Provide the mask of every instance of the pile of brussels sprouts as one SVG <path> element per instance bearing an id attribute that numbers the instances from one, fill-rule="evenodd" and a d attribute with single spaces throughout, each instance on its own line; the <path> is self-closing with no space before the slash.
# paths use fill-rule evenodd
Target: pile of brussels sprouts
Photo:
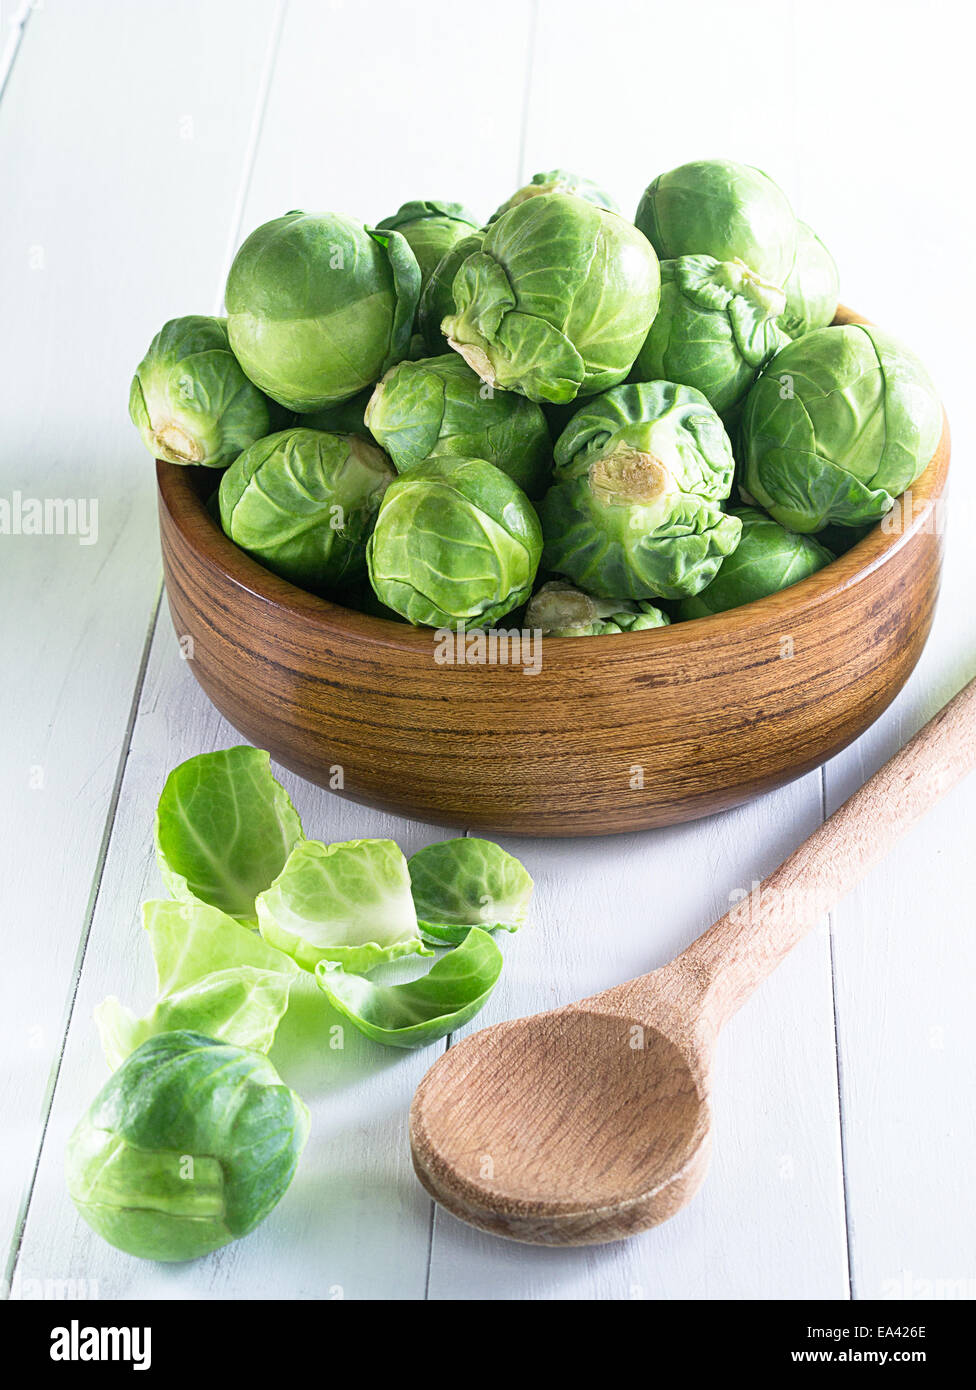
<path id="1" fill-rule="evenodd" d="M 82 1217 L 111 1244 L 135 1256 L 166 1261 L 194 1259 L 248 1233 L 272 1210 L 291 1182 L 310 1129 L 308 1111 L 267 1058 L 281 1020 L 305 982 L 373 1042 L 400 1048 L 425 1047 L 464 1025 L 483 1007 L 501 974 L 502 956 L 490 933 L 517 930 L 525 922 L 534 885 L 523 865 L 494 842 L 467 836 L 425 846 L 407 859 L 391 839 L 362 839 L 326 845 L 306 838 L 296 809 L 271 772 L 268 752 L 243 746 L 191 758 L 170 773 L 156 809 L 155 842 L 159 869 L 172 897 L 144 903 L 142 917 L 156 966 L 157 994 L 151 1009 L 140 1017 L 110 996 L 94 1011 L 111 1076 L 72 1134 L 66 1161 L 69 1193 Z M 322 1018 L 306 997 L 294 1025 L 309 1050 L 334 1050 L 343 1043 L 331 1018 Z M 433 957 L 435 947 L 444 951 L 417 980 L 386 984 L 365 975 L 405 956 Z"/>
<path id="2" fill-rule="evenodd" d="M 876 523 L 929 462 L 941 434 L 942 408 L 922 363 L 887 332 L 865 325 L 833 326 L 839 284 L 834 259 L 771 178 L 751 166 L 716 159 L 686 164 L 651 181 L 631 223 L 598 185 L 559 170 L 535 175 L 483 224 L 459 204 L 418 200 L 371 229 L 337 214 L 289 213 L 253 231 L 234 258 L 226 288 L 227 319 L 188 317 L 165 324 L 135 374 L 129 410 L 152 454 L 172 462 L 224 469 L 214 506 L 226 535 L 266 567 L 305 589 L 368 612 L 435 628 L 487 628 L 503 620 L 556 636 L 618 633 L 718 613 L 782 589 L 822 567 Z"/>

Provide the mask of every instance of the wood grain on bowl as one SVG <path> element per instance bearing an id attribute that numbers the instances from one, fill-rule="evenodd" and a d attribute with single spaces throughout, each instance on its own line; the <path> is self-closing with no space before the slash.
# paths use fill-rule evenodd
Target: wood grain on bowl
<path id="1" fill-rule="evenodd" d="M 943 545 L 940 501 L 946 481 L 950 449 L 947 423 L 934 457 L 911 490 L 912 505 L 900 526 L 877 527 L 848 553 L 801 583 L 737 610 L 665 628 L 608 637 L 542 639 L 537 673 L 516 664 L 444 664 L 433 633 L 348 610 L 299 590 L 253 561 L 226 538 L 204 508 L 205 487 L 214 487 L 215 475 L 158 462 L 160 528 L 166 585 L 175 631 L 192 642 L 191 670 L 214 704 L 244 736 L 308 780 L 335 788 L 354 800 L 437 823 L 503 832 L 564 836 L 621 832 L 680 822 L 728 808 L 801 775 L 842 749 L 878 717 L 905 683 L 927 639 L 938 591 Z M 838 321 L 859 321 L 845 310 Z"/>

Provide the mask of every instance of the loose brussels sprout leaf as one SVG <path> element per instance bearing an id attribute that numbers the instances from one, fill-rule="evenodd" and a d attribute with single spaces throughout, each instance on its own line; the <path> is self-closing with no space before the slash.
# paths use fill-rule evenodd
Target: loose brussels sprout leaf
<path id="1" fill-rule="evenodd" d="M 187 1031 L 173 1031 L 151 1038 L 134 1051 L 106 1083 L 70 1137 L 66 1159 L 68 1190 L 81 1216 L 105 1241 L 129 1254 L 162 1262 L 196 1259 L 248 1233 L 264 1219 L 282 1197 L 292 1178 L 308 1134 L 308 1112 L 299 1097 L 283 1084 L 271 1063 L 262 1054 Z"/>
<path id="2" fill-rule="evenodd" d="M 385 369 L 406 355 L 420 292 L 420 269 L 407 241 L 395 230 L 373 230 L 337 214 L 313 215 L 296 211 L 262 225 L 247 238 L 232 263 L 225 294 L 230 345 L 248 377 L 270 396 L 293 411 L 314 411 L 350 398 L 378 379 Z"/>
<path id="3" fill-rule="evenodd" d="M 836 313 L 839 295 L 839 277 L 836 264 L 828 250 L 808 225 L 797 221 L 797 243 L 793 267 L 785 283 L 786 306 L 779 319 L 780 326 L 792 337 L 798 337 L 815 329 L 830 325 Z"/>
<path id="4" fill-rule="evenodd" d="M 720 503 L 731 491 L 734 467 L 730 444 L 718 416 L 698 390 L 666 381 L 619 386 L 579 410 L 554 447 L 558 480 L 544 498 L 540 508 L 545 539 L 543 568 L 567 577 L 593 596 L 617 600 L 678 599 L 697 592 L 711 582 L 723 559 L 736 548 L 742 523 L 722 510 Z"/>
<path id="5" fill-rule="evenodd" d="M 782 286 L 793 265 L 797 223 L 789 203 L 779 186 L 759 169 L 727 160 L 707 160 L 688 163 L 655 178 L 644 192 L 634 220 L 662 260 L 697 254 L 712 256 L 719 261 L 742 261 L 764 280 Z"/>
<path id="6" fill-rule="evenodd" d="M 255 898 L 280 872 L 294 846 L 304 838 L 301 823 L 286 792 L 271 774 L 269 753 L 244 745 L 190 758 L 169 773 L 158 804 L 155 825 L 156 854 L 162 877 L 172 895 L 182 901 L 201 901 L 247 924 L 256 924 Z"/>
<path id="7" fill-rule="evenodd" d="M 272 946 L 292 957 L 301 966 L 311 972 L 319 961 L 336 961 L 355 973 L 367 971 L 380 964 L 408 954 L 430 954 L 420 939 L 406 858 L 392 840 L 364 839 L 327 845 L 308 840 L 297 844 L 276 882 L 257 898 L 257 911 L 261 935 Z"/>
<path id="8" fill-rule="evenodd" d="M 541 527 L 532 505 L 510 477 L 484 459 L 434 458 L 416 466 L 390 484 L 367 548 L 370 580 L 379 599 L 411 622 L 434 627 L 488 626 L 525 602 L 531 591 L 542 549 Z"/>
<path id="9" fill-rule="evenodd" d="M 593 181 L 561 169 L 533 174 L 529 183 L 519 189 L 507 200 L 499 206 L 489 219 L 489 224 L 493 223 L 506 212 L 530 198 L 552 193 L 565 193 L 574 195 L 597 206 L 615 213 L 621 212 L 619 206 L 610 194 Z"/>
<path id="10" fill-rule="evenodd" d="M 335 405 L 311 412 L 304 413 L 294 419 L 294 423 L 305 428 L 335 434 L 350 434 L 359 435 L 369 440 L 371 436 L 364 420 L 364 412 L 372 394 L 372 387 L 367 387 L 357 395 Z"/>
<path id="11" fill-rule="evenodd" d="M 366 571 L 366 541 L 386 488 L 395 473 L 384 453 L 363 437 L 296 428 L 267 437 L 246 450 L 220 481 L 220 508 L 223 530 L 233 541 L 271 571 L 301 587 L 325 596 L 362 578 Z"/>
<path id="12" fill-rule="evenodd" d="M 524 625 L 529 630 L 540 630 L 544 636 L 573 637 L 616 634 L 626 631 L 637 631 L 669 625 L 670 619 L 661 610 L 646 602 L 635 603 L 624 600 L 593 597 L 567 581 L 557 579 L 545 583 L 531 599 L 526 611 Z"/>
<path id="13" fill-rule="evenodd" d="M 504 214 L 486 230 L 482 250 L 471 255 L 460 265 L 453 283 L 454 310 L 440 325 L 450 344 L 486 382 L 501 389 L 517 391 L 535 401 L 560 403 L 605 390 L 627 377 L 659 307 L 660 281 L 658 261 L 646 239 L 624 218 L 569 194 L 554 193 L 528 199 Z"/>
<path id="14" fill-rule="evenodd" d="M 443 354 L 449 350 L 449 345 L 441 330 L 441 324 L 444 318 L 454 312 L 453 284 L 458 269 L 467 258 L 482 247 L 484 235 L 481 231 L 464 237 L 453 245 L 436 266 L 422 292 L 418 308 L 417 323 L 429 355 Z"/>
<path id="15" fill-rule="evenodd" d="M 472 926 L 491 931 L 498 929 L 514 932 L 524 924 L 533 889 L 532 879 L 520 861 L 493 842 L 473 837 L 462 837 L 426 846 L 408 860 L 414 902 L 420 926 L 425 936 L 436 944 L 463 942 Z"/>
<path id="16" fill-rule="evenodd" d="M 219 910 L 200 903 L 159 901 L 143 903 L 144 927 L 149 934 L 157 973 L 157 1001 L 151 1013 L 138 1019 L 112 995 L 96 1008 L 95 1017 L 108 1063 L 113 1070 L 145 1040 L 160 1033 L 185 1029 L 264 1053 L 270 1049 L 279 1022 L 287 1007 L 291 982 L 298 969 L 290 958 L 266 945 L 259 937 Z"/>
<path id="17" fill-rule="evenodd" d="M 723 612 L 754 601 L 788 587 L 811 575 L 833 560 L 831 552 L 811 537 L 790 532 L 760 510 L 753 508 L 739 508 L 733 513 L 743 522 L 739 546 L 722 564 L 714 580 L 696 596 L 683 600 L 678 607 L 679 618 L 686 620 Z"/>
<path id="18" fill-rule="evenodd" d="M 332 1004 L 369 1038 L 384 1045 L 412 1049 L 433 1043 L 464 1025 L 483 1007 L 499 977 L 503 963 L 501 953 L 487 932 L 472 926 L 462 943 L 435 963 L 425 977 L 405 984 L 384 987 L 343 971 L 342 967 L 322 961 L 316 968 L 316 980 Z"/>
<path id="19" fill-rule="evenodd" d="M 788 344 L 765 368 L 746 399 L 741 430 L 744 449 L 743 483 L 750 496 L 784 526 L 799 532 L 817 532 L 830 522 L 855 527 L 880 519 L 931 460 L 941 435 L 943 410 L 923 363 L 891 335 L 869 325 L 846 325 L 817 329 Z"/>
<path id="20" fill-rule="evenodd" d="M 429 457 L 485 458 L 510 476 L 531 497 L 539 497 L 548 483 L 552 466 L 552 448 L 548 428 L 540 407 L 522 396 L 489 388 L 455 353 L 395 365 L 376 386 L 365 412 L 366 425 L 402 475 Z"/>
<path id="21" fill-rule="evenodd" d="M 469 235 L 481 225 L 477 217 L 460 203 L 419 200 L 404 203 L 396 214 L 379 222 L 377 228 L 397 230 L 407 241 L 417 260 L 421 273 L 421 293 L 426 286 L 437 265 L 458 241 Z"/>
<path id="22" fill-rule="evenodd" d="M 230 349 L 226 319 L 204 316 L 188 316 L 168 321 L 152 341 L 133 378 L 130 390 L 129 413 L 151 455 L 172 463 L 222 468 L 234 461 L 241 451 L 276 426 L 278 408 L 249 380 Z"/>
<path id="23" fill-rule="evenodd" d="M 730 410 L 745 396 L 761 367 L 789 340 L 776 321 L 786 308 L 785 292 L 760 280 L 741 262 L 718 262 L 711 257 L 695 255 L 661 263 L 662 303 L 631 373 L 635 381 L 669 380 L 698 389 L 720 415 Z"/>

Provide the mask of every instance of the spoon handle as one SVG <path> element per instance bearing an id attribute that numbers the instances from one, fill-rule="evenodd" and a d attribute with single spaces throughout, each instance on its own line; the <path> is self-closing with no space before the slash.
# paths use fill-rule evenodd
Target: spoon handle
<path id="1" fill-rule="evenodd" d="M 696 979 L 705 1022 L 717 1031 L 782 960 L 791 948 L 852 888 L 939 799 L 976 766 L 976 683 L 974 679 L 819 827 L 813 835 L 672 963 L 678 977 Z"/>

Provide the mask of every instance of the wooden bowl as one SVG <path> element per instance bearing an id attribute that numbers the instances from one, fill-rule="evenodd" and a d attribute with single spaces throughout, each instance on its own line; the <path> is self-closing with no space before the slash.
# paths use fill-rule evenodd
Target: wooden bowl
<path id="1" fill-rule="evenodd" d="M 542 639 L 539 673 L 529 674 L 519 665 L 443 664 L 432 632 L 353 612 L 304 592 L 267 571 L 227 540 L 204 506 L 205 489 L 216 482 L 214 474 L 157 462 L 162 555 L 171 615 L 195 676 L 218 710 L 250 741 L 302 776 L 355 801 L 451 827 L 542 836 L 590 835 L 638 830 L 694 819 L 738 804 L 800 776 L 841 750 L 876 720 L 905 683 L 927 639 L 938 591 L 942 556 L 941 499 L 950 459 L 947 423 L 934 458 L 909 492 L 913 503 L 901 528 L 878 527 L 836 562 L 787 590 L 727 613 L 659 629 L 609 637 Z M 861 321 L 842 309 L 837 322 Z"/>

